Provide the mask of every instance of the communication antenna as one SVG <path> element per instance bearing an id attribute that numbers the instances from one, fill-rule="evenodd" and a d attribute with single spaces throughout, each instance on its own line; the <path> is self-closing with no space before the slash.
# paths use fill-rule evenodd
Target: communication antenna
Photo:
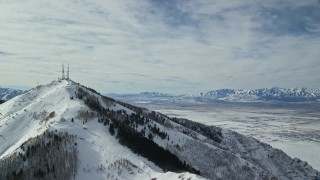
<path id="1" fill-rule="evenodd" d="M 64 65 L 62 63 L 62 80 L 66 79 L 65 78 L 64 69 Z"/>
<path id="2" fill-rule="evenodd" d="M 69 79 L 69 65 L 68 63 L 67 76 L 68 81 Z"/>

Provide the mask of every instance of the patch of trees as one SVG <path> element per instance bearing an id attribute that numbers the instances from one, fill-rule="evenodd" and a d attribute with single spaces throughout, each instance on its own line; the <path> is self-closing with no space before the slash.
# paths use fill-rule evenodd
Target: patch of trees
<path id="1" fill-rule="evenodd" d="M 109 170 L 116 171 L 118 176 L 120 176 L 123 174 L 125 175 L 130 174 L 141 173 L 143 170 L 131 162 L 130 160 L 121 158 L 122 159 L 118 159 L 112 163 L 108 165 L 107 169 Z M 106 179 L 114 179 L 114 175 L 116 174 L 109 174 L 108 172 L 108 175 Z M 105 167 L 101 165 L 99 168 L 99 171 L 104 171 L 105 169 Z M 117 177 L 116 178 L 117 180 Z"/>
<path id="2" fill-rule="evenodd" d="M 115 130 L 113 124 L 110 124 L 109 129 L 110 134 L 113 136 L 115 134 Z"/>
<path id="3" fill-rule="evenodd" d="M 173 154 L 169 151 L 161 147 L 154 142 L 150 139 L 144 137 L 142 133 L 135 131 L 129 126 L 125 122 L 121 123 L 116 121 L 112 123 L 117 124 L 117 128 L 118 132 L 117 137 L 120 143 L 130 148 L 133 152 L 138 154 L 144 157 L 153 162 L 165 171 L 182 172 L 188 171 L 193 173 L 200 174 L 200 172 L 185 163 L 180 161 L 178 157 Z"/>
<path id="4" fill-rule="evenodd" d="M 84 102 L 90 109 L 98 112 L 101 114 L 105 112 L 106 111 L 102 106 L 100 103 L 98 98 L 94 95 L 89 93 L 84 89 L 85 87 L 88 90 L 92 92 L 101 96 L 102 101 L 109 107 L 114 104 L 117 103 L 140 114 L 146 109 L 135 106 L 119 101 L 117 101 L 109 97 L 100 95 L 99 93 L 92 89 L 84 86 L 83 85 L 84 88 L 83 88 L 78 88 L 77 92 L 75 94 L 78 99 L 83 100 L 84 100 Z"/>
<path id="5" fill-rule="evenodd" d="M 81 119 L 82 120 L 86 120 L 96 117 L 97 114 L 93 111 L 86 110 L 82 109 L 83 110 L 79 110 L 78 113 L 77 118 Z"/>
<path id="6" fill-rule="evenodd" d="M 51 119 L 51 118 L 55 117 L 55 112 L 53 112 L 55 111 L 51 112 L 47 118 L 47 119 Z"/>
<path id="7" fill-rule="evenodd" d="M 84 88 L 90 91 L 95 94 L 101 95 L 102 96 L 100 93 L 93 89 L 89 87 L 82 85 L 81 85 L 78 83 L 73 82 L 76 84 L 83 87 Z M 81 88 L 80 88 L 80 89 L 84 90 Z M 114 101 L 113 98 L 112 100 Z M 109 99 L 111 99 L 110 97 Z"/>
<path id="8" fill-rule="evenodd" d="M 84 99 L 84 103 L 92 110 L 98 111 L 98 112 L 102 111 L 102 108 L 98 99 L 93 95 L 89 95 Z"/>
<path id="9" fill-rule="evenodd" d="M 148 129 L 154 134 L 148 135 L 150 139 L 151 136 L 153 140 L 154 135 L 156 135 L 163 139 L 169 138 L 168 134 L 164 131 L 161 131 L 159 127 L 154 123 L 153 125 L 150 120 L 142 115 L 137 113 L 133 113 L 129 115 L 128 116 L 124 110 L 113 111 L 111 110 L 112 111 L 108 113 L 110 118 L 122 123 L 126 125 L 132 129 L 136 131 L 139 125 L 141 126 L 148 127 Z M 139 132 L 142 133 L 145 137 L 146 128 L 144 128 Z"/>
<path id="10" fill-rule="evenodd" d="M 46 119 L 48 112 L 45 110 L 42 111 L 38 113 L 36 112 L 34 112 L 31 114 L 33 118 L 34 119 L 44 121 Z"/>
<path id="11" fill-rule="evenodd" d="M 99 123 L 103 123 L 105 125 L 103 126 L 109 125 L 109 119 L 105 118 L 100 118 L 99 116 L 98 121 Z"/>
<path id="12" fill-rule="evenodd" d="M 116 102 L 115 101 L 115 100 L 111 98 L 106 96 L 102 96 L 102 100 L 107 104 L 111 104 L 110 105 Z"/>
<path id="13" fill-rule="evenodd" d="M 115 103 L 116 101 L 112 98 L 105 96 L 101 95 L 100 93 L 93 89 L 92 88 L 81 85 L 83 88 L 79 88 L 78 94 L 77 92 L 76 95 L 80 95 L 81 99 L 84 97 L 89 95 L 90 94 L 83 89 L 84 88 L 93 93 L 101 96 L 102 97 L 102 101 L 104 101 L 107 105 L 110 104 L 108 105 Z M 79 96 L 78 97 L 80 100 Z"/>
<path id="14" fill-rule="evenodd" d="M 95 90 L 89 87 L 83 86 L 84 87 L 93 93 L 100 95 L 100 93 L 99 93 Z"/>
<path id="15" fill-rule="evenodd" d="M 188 171 L 199 174 L 199 171 L 198 171 L 185 163 L 180 161 L 178 157 L 171 153 L 170 151 L 163 148 L 156 144 L 153 140 L 154 136 L 156 135 L 163 139 L 167 138 L 170 139 L 166 132 L 162 132 L 159 127 L 148 119 L 144 117 L 137 113 L 133 113 L 129 115 L 122 110 L 115 111 L 107 109 L 105 111 L 109 119 L 98 118 L 98 122 L 102 123 L 109 126 L 109 131 L 111 135 L 116 135 L 120 143 L 130 148 L 134 152 L 144 157 L 153 162 L 166 171 L 170 171 L 179 172 Z M 136 130 L 138 125 L 142 125 L 144 126 L 140 131 Z M 147 129 L 149 129 L 149 133 L 147 134 Z"/>
<path id="16" fill-rule="evenodd" d="M 84 89 L 82 88 L 78 88 L 77 92 L 75 93 L 77 98 L 84 101 L 85 104 L 92 110 L 91 112 L 85 111 L 80 112 L 79 111 L 78 116 L 83 119 L 86 118 L 86 119 L 94 117 L 97 114 L 92 114 L 93 111 L 97 112 L 100 115 L 104 117 L 106 116 L 106 109 L 100 104 L 99 100 L 96 96 L 89 93 Z M 110 98 L 102 96 L 102 99 L 107 105 L 106 101 L 110 102 L 114 102 L 114 100 Z M 100 94 L 95 91 L 91 91 L 98 94 Z M 85 87 L 86 88 L 89 90 L 90 90 L 89 88 Z M 86 117 L 89 116 L 91 117 Z"/>
<path id="17" fill-rule="evenodd" d="M 80 87 L 76 93 L 76 97 L 79 99 L 84 101 L 84 102 L 91 110 L 99 112 L 102 112 L 103 109 L 97 97 L 91 94 L 90 94 L 85 90 L 81 88 Z"/>
<path id="18" fill-rule="evenodd" d="M 149 124 L 149 120 L 146 118 L 142 116 L 141 115 L 141 114 L 136 113 L 132 113 L 127 119 L 133 124 L 131 125 L 137 124 L 135 125 L 140 125 L 142 126 L 147 124 L 148 122 Z M 124 113 L 125 115 L 125 112 Z"/>
<path id="19" fill-rule="evenodd" d="M 86 96 L 89 95 L 89 93 L 83 89 L 82 88 L 78 88 L 78 91 L 76 93 L 76 97 L 81 100 L 84 99 L 82 98 Z"/>
<path id="20" fill-rule="evenodd" d="M 172 121 L 177 123 L 192 130 L 209 138 L 218 143 L 221 143 L 222 139 L 222 135 L 221 131 L 222 129 L 218 127 L 212 126 L 208 126 L 197 122 L 191 121 L 187 119 L 177 118 L 171 118 Z"/>
<path id="21" fill-rule="evenodd" d="M 154 126 L 148 128 L 152 131 L 150 132 L 154 132 L 152 133 L 156 134 L 162 139 L 166 139 L 168 136 L 166 132 L 164 132 L 160 131 L 159 127 L 157 127 L 154 123 Z"/>
<path id="22" fill-rule="evenodd" d="M 50 120 L 51 118 L 55 117 L 55 113 L 54 111 L 49 114 L 46 110 L 42 110 L 42 111 L 38 113 L 36 112 L 31 113 L 30 116 L 31 116 L 35 119 L 38 120 L 42 121 L 41 122 Z"/>
<path id="23" fill-rule="evenodd" d="M 142 114 L 144 110 L 148 110 L 147 109 L 135 106 L 124 102 L 118 101 L 116 101 L 117 103 L 135 112 L 139 114 Z"/>
<path id="24" fill-rule="evenodd" d="M 69 135 L 66 133 L 62 133 L 46 131 L 45 133 L 34 138 L 30 139 L 26 142 L 13 154 L 0 160 L 0 179 L 15 180 L 19 180 L 21 179 L 26 180 L 49 179 L 69 179 L 74 178 L 78 167 L 78 159 L 76 147 L 74 140 L 74 136 Z"/>
<path id="25" fill-rule="evenodd" d="M 167 120 L 169 120 L 171 119 L 167 116 L 158 112 L 152 111 L 150 111 L 146 109 L 142 108 L 142 112 L 143 113 L 139 114 L 147 119 L 151 119 L 156 122 L 166 127 L 173 128 L 173 125 Z"/>
<path id="26" fill-rule="evenodd" d="M 172 125 L 166 120 L 170 118 L 169 117 L 160 113 L 153 111 L 149 112 L 143 112 L 143 116 L 147 117 L 147 118 L 151 119 L 160 124 L 167 127 L 172 127 Z"/>

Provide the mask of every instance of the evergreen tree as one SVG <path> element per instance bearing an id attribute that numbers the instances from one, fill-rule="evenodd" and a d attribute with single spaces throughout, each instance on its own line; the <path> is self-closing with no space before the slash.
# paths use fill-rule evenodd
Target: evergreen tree
<path id="1" fill-rule="evenodd" d="M 110 134 L 113 136 L 115 134 L 114 125 L 112 124 L 110 124 L 109 129 Z"/>

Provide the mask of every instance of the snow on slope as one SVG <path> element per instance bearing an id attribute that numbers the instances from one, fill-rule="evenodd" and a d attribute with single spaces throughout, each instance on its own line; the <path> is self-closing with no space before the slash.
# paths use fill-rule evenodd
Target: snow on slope
<path id="1" fill-rule="evenodd" d="M 0 158 L 4 157 L 14 150 L 31 137 L 35 137 L 43 132 L 48 128 L 49 124 L 41 123 L 33 120 L 33 114 L 45 110 L 49 112 L 60 110 L 56 112 L 58 116 L 62 114 L 68 104 L 67 93 L 63 92 L 67 90 L 64 87 L 67 82 L 55 85 L 53 84 L 47 85 L 49 86 L 38 87 L 7 102 L 1 105 L 0 116 L 1 120 L 0 125 L 0 133 L 2 136 L 2 140 L 0 150 L 1 155 Z"/>
<path id="2" fill-rule="evenodd" d="M 110 135 L 106 127 L 98 123 L 96 119 L 92 119 L 84 125 L 82 120 L 78 120 L 76 116 L 80 110 L 91 111 L 81 100 L 71 100 L 79 86 L 73 83 L 65 80 L 61 82 L 53 82 L 46 86 L 40 86 L 29 91 L 5 103 L 0 106 L 0 160 L 10 155 L 19 150 L 19 147 L 29 139 L 41 134 L 47 130 L 67 132 L 78 137 L 76 140 L 79 153 L 79 165 L 78 172 L 75 178 L 81 180 L 93 179 L 97 180 L 102 179 L 149 179 L 153 178 L 162 179 L 180 179 L 177 177 L 182 177 L 196 179 L 203 179 L 200 177 L 190 173 L 182 173 L 164 172 L 158 167 L 146 159 L 135 154 L 127 148 L 119 144 L 115 137 Z M 48 113 L 55 112 L 55 116 L 47 121 L 40 118 L 36 120 L 34 116 L 46 111 Z M 113 108 L 117 110 L 121 109 L 131 111 L 117 104 Z M 73 117 L 75 122 L 70 122 Z"/>
<path id="3" fill-rule="evenodd" d="M 198 173 L 202 176 L 211 179 L 269 179 L 273 178 L 288 179 L 309 179 L 318 177 L 319 173 L 306 163 L 296 159 L 292 159 L 280 150 L 274 149 L 268 145 L 231 131 L 211 126 L 207 126 L 187 120 L 171 118 L 155 112 L 101 96 L 93 90 L 70 81 L 63 80 L 33 89 L 5 103 L 0 106 L 0 161 L 14 155 L 14 152 L 21 151 L 21 145 L 32 138 L 48 130 L 55 132 L 66 132 L 75 136 L 78 150 L 79 164 L 77 173 L 73 178 L 78 179 L 150 179 L 154 178 L 161 179 L 201 179 L 202 177 L 187 172 L 179 173 L 164 171 L 160 168 L 168 170 L 188 171 Z M 112 126 L 115 130 L 112 134 Z"/>

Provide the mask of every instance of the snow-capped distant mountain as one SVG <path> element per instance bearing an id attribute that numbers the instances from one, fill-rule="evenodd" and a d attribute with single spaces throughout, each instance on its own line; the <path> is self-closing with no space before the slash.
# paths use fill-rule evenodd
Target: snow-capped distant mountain
<path id="1" fill-rule="evenodd" d="M 152 103 L 163 102 L 186 103 L 205 103 L 217 101 L 238 102 L 271 102 L 269 101 L 278 102 L 320 102 L 320 91 L 304 88 L 261 88 L 263 89 L 249 90 L 240 90 L 230 89 L 222 89 L 210 91 L 206 93 L 193 94 L 177 95 L 178 96 L 156 92 L 144 92 L 137 94 L 108 94 L 108 96 L 124 101 L 128 102 L 137 103 Z"/>
<path id="2" fill-rule="evenodd" d="M 15 89 L 7 88 L 0 88 L 0 100 L 5 101 L 9 100 L 10 99 L 23 93 L 25 91 Z"/>
<path id="3" fill-rule="evenodd" d="M 171 101 L 180 102 L 189 102 L 193 101 L 196 102 L 219 101 L 243 102 L 262 101 L 269 101 L 292 102 L 299 102 L 320 101 L 320 91 L 303 88 L 300 89 L 296 88 L 287 89 L 285 88 L 263 88 L 265 89 L 247 90 L 221 89 L 219 90 L 210 91 L 204 94 L 194 95 L 183 95 L 174 97 Z"/>
<path id="4" fill-rule="evenodd" d="M 199 123 L 184 119 L 171 118 L 156 112 L 135 106 L 103 96 L 92 89 L 83 86 L 71 81 L 64 80 L 53 82 L 47 85 L 35 88 L 0 105 L 0 179 L 120 179 L 317 179 L 320 174 L 304 161 L 291 158 L 283 152 L 257 140 L 229 130 L 213 126 L 207 126 Z"/>

